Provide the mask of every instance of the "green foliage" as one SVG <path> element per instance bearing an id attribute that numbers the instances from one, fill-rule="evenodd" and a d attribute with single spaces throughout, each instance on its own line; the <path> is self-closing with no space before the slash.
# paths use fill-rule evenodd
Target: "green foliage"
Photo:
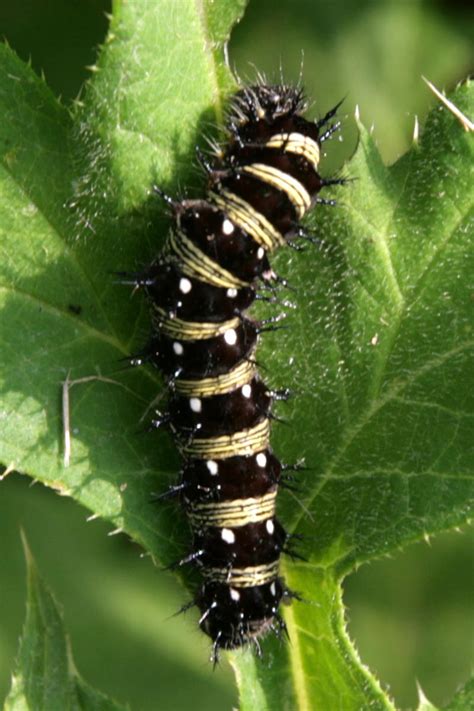
<path id="1" fill-rule="evenodd" d="M 340 593 L 341 578 L 360 564 L 416 540 L 467 520 L 472 492 L 472 395 L 470 365 L 473 341 L 470 322 L 471 296 L 467 285 L 473 224 L 472 205 L 472 140 L 445 108 L 433 110 L 420 142 L 391 168 L 384 167 L 370 137 L 360 125 L 360 145 L 346 171 L 357 180 L 345 189 L 342 208 L 335 217 L 322 212 L 315 226 L 323 240 L 322 250 L 309 261 L 293 259 L 288 271 L 299 302 L 290 333 L 278 337 L 278 353 L 271 353 L 268 338 L 263 346 L 264 362 L 272 356 L 280 373 L 295 355 L 299 395 L 290 418 L 295 427 L 276 429 L 276 448 L 290 458 L 304 455 L 311 468 L 304 480 L 304 501 L 284 500 L 284 520 L 292 522 L 291 530 L 306 536 L 313 546 L 309 563 L 285 563 L 285 576 L 292 588 L 302 593 L 308 604 L 294 605 L 286 614 L 292 644 L 277 676 L 289 687 L 287 668 L 293 672 L 293 708 L 330 707 L 336 697 L 343 708 L 392 708 L 358 660 L 345 632 Z M 274 706 L 282 691 L 274 677 L 255 665 L 255 679 L 245 674 L 253 693 L 258 676 Z M 458 90 L 452 100 L 468 115 L 472 115 L 472 89 L 466 86 Z"/>
<path id="2" fill-rule="evenodd" d="M 457 691 L 451 702 L 446 707 L 445 711 L 470 711 L 474 706 L 474 679 L 470 679 L 464 687 Z"/>
<path id="3" fill-rule="evenodd" d="M 5 705 L 5 711 L 52 711 L 56 709 L 63 711 L 120 711 L 121 707 L 90 688 L 77 674 L 74 668 L 63 626 L 62 616 L 55 600 L 39 576 L 30 552 L 25 542 L 24 546 L 27 563 L 28 581 L 28 593 L 27 614 L 11 689 Z"/>
<path id="4" fill-rule="evenodd" d="M 322 243 L 308 258 L 279 254 L 276 263 L 297 289 L 292 297 L 299 308 L 290 314 L 290 330 L 264 339 L 260 358 L 270 367 L 272 384 L 288 383 L 288 370 L 299 394 L 284 414 L 292 427 L 274 426 L 274 448 L 289 461 L 304 457 L 309 469 L 302 477 L 303 494 L 282 498 L 281 515 L 291 532 L 305 535 L 304 552 L 308 562 L 284 561 L 284 577 L 305 599 L 285 611 L 292 645 L 266 641 L 264 661 L 256 660 L 249 650 L 229 655 L 240 685 L 242 709 L 393 708 L 392 702 L 359 660 L 345 629 L 341 582 L 358 565 L 468 520 L 471 490 L 473 390 L 468 361 L 472 347 L 469 242 L 472 238 L 472 140 L 447 108 L 433 109 L 421 138 L 394 166 L 386 169 L 370 136 L 361 125 L 359 147 L 345 171 L 354 181 L 336 193 L 342 209 L 317 208 L 310 220 Z M 222 47 L 244 3 L 179 4 L 170 0 L 152 4 L 115 2 L 109 35 L 93 74 L 72 114 L 57 102 L 43 83 L 4 45 L 0 51 L 0 149 L 0 226 L 3 254 L 0 289 L 3 344 L 1 398 L 5 416 L 0 459 L 70 496 L 123 530 L 159 560 L 168 563 L 182 551 L 183 523 L 174 510 L 151 505 L 149 491 L 164 488 L 178 465 L 173 446 L 167 436 L 155 436 L 152 452 L 149 438 L 136 436 L 137 425 L 163 387 L 157 375 L 145 369 L 124 371 L 114 364 L 144 341 L 147 325 L 143 304 L 114 282 L 111 272 L 132 269 L 150 260 L 160 248 L 167 228 L 159 203 L 149 194 L 153 181 L 170 190 L 203 183 L 192 167 L 194 146 L 222 123 L 224 99 L 234 84 L 222 60 Z M 72 447 L 70 466 L 63 463 L 61 381 L 91 378 L 70 388 Z M 466 83 L 450 99 L 467 115 L 473 115 L 473 87 Z M 27 627 L 33 625 L 35 604 L 31 592 Z M 66 664 L 60 632 L 54 650 Z"/>

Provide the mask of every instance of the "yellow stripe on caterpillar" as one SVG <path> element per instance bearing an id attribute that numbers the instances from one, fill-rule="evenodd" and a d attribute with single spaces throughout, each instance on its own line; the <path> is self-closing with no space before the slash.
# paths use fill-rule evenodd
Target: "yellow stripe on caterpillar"
<path id="1" fill-rule="evenodd" d="M 214 286 L 226 288 L 237 288 L 249 285 L 250 284 L 236 277 L 202 252 L 184 233 L 178 230 L 170 233 L 165 249 L 168 255 L 176 258 L 180 271 L 187 275 L 210 284 Z"/>
<path id="2" fill-rule="evenodd" d="M 211 581 L 224 583 L 236 588 L 256 587 L 271 582 L 277 578 L 279 573 L 279 559 L 270 563 L 257 566 L 250 566 L 243 568 L 220 568 L 204 567 L 200 569 L 205 578 Z"/>
<path id="3" fill-rule="evenodd" d="M 286 240 L 262 214 L 257 211 L 247 202 L 238 196 L 225 190 L 221 190 L 221 195 L 211 194 L 214 203 L 224 212 L 228 215 L 229 219 L 250 236 L 261 246 L 270 251 L 286 244 Z"/>
<path id="4" fill-rule="evenodd" d="M 261 163 L 256 163 L 242 167 L 243 171 L 250 174 L 285 193 L 297 212 L 299 219 L 303 217 L 305 213 L 311 206 L 311 197 L 301 182 L 289 174 L 271 166 Z"/>
<path id="5" fill-rule="evenodd" d="M 191 505 L 188 511 L 192 526 L 196 528 L 216 527 L 221 528 L 238 528 L 249 524 L 263 521 L 273 518 L 275 514 L 276 498 L 276 489 L 260 497 L 242 499 Z"/>
<path id="6" fill-rule="evenodd" d="M 273 135 L 265 145 L 268 148 L 272 148 L 281 149 L 285 152 L 301 155 L 317 170 L 320 160 L 320 149 L 318 143 L 309 137 L 296 132 L 294 133 L 282 133 Z"/>
<path id="7" fill-rule="evenodd" d="M 165 310 L 153 304 L 152 319 L 157 328 L 166 336 L 180 340 L 188 341 L 203 340 L 216 337 L 225 333 L 228 331 L 237 329 L 241 322 L 239 316 L 223 322 L 192 322 L 169 316 Z"/>
<path id="8" fill-rule="evenodd" d="M 176 392 L 181 395 L 197 397 L 204 397 L 225 394 L 237 389 L 250 382 L 255 377 L 256 369 L 255 363 L 247 360 L 239 364 L 234 368 L 228 372 L 218 376 L 196 380 L 176 379 L 174 384 Z"/>
<path id="9" fill-rule="evenodd" d="M 249 456 L 264 450 L 269 447 L 270 427 L 270 422 L 266 417 L 254 427 L 228 435 L 224 435 L 208 438 L 191 438 L 188 442 L 178 441 L 178 446 L 184 456 L 200 459 L 222 459 L 234 456 Z"/>

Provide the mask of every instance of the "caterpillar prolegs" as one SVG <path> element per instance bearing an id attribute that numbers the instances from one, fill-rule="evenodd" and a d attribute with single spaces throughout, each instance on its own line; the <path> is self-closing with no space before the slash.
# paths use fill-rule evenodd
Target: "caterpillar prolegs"
<path id="1" fill-rule="evenodd" d="M 300 87 L 259 84 L 240 89 L 232 99 L 227 118 L 227 143 L 217 148 L 211 161 L 202 160 L 209 180 L 205 199 L 177 201 L 166 198 L 175 220 L 164 249 L 153 265 L 136 280 L 145 290 L 151 304 L 153 335 L 147 358 L 166 376 L 170 395 L 167 412 L 154 423 L 170 427 L 183 461 L 180 482 L 170 490 L 181 497 L 193 534 L 193 552 L 181 562 L 194 562 L 203 578 L 194 600 L 201 613 L 199 625 L 212 638 L 215 656 L 219 648 L 234 648 L 255 641 L 271 629 L 279 634 L 285 627 L 278 611 L 281 602 L 294 597 L 279 576 L 279 556 L 287 550 L 289 537 L 275 516 L 275 503 L 283 468 L 269 445 L 272 402 L 286 397 L 288 392 L 270 390 L 259 375 L 255 359 L 258 336 L 273 325 L 251 319 L 246 311 L 258 297 L 260 285 L 273 285 L 277 279 L 267 258 L 272 251 L 305 236 L 299 221 L 316 202 L 332 203 L 317 196 L 323 187 L 343 180 L 324 180 L 318 172 L 321 145 L 340 125 L 332 122 L 337 106 L 318 122 L 305 119 L 306 100 Z"/>

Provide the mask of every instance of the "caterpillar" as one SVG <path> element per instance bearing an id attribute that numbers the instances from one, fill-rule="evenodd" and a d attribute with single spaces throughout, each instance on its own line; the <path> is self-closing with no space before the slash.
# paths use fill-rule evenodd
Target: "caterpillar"
<path id="1" fill-rule="evenodd" d="M 232 649 L 252 642 L 259 651 L 258 639 L 271 630 L 279 636 L 287 630 L 279 611 L 280 604 L 299 596 L 288 589 L 279 574 L 280 555 L 289 551 L 289 536 L 275 515 L 276 496 L 286 468 L 275 456 L 269 443 L 273 401 L 288 398 L 289 391 L 269 389 L 259 374 L 255 357 L 259 334 L 276 326 L 271 321 L 254 321 L 246 312 L 255 300 L 262 297 L 261 287 L 274 288 L 282 281 L 272 270 L 267 256 L 282 245 L 298 246 L 297 238 L 313 240 L 299 222 L 315 203 L 334 203 L 318 196 L 324 187 L 345 182 L 341 178 L 323 179 L 319 173 L 320 147 L 339 127 L 339 122 L 331 123 L 339 104 L 318 121 L 304 119 L 307 102 L 302 88 L 261 82 L 239 89 L 230 102 L 226 120 L 227 140 L 225 145 L 214 145 L 212 162 L 200 155 L 209 182 L 204 199 L 176 201 L 156 188 L 169 205 L 174 222 L 161 255 L 133 282 L 144 289 L 150 303 L 153 335 L 145 356 L 166 378 L 169 394 L 167 411 L 152 422 L 155 427 L 169 426 L 182 458 L 181 480 L 167 494 L 180 496 L 192 530 L 193 551 L 177 564 L 194 563 L 201 572 L 202 582 L 193 600 L 184 609 L 196 604 L 200 612 L 199 626 L 212 640 L 214 661 L 220 649 Z M 135 362 L 145 361 L 144 353 Z"/>

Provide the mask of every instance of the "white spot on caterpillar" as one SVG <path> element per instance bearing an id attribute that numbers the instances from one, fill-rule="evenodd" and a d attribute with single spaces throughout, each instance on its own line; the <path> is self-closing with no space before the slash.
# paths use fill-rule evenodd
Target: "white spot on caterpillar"
<path id="1" fill-rule="evenodd" d="M 267 462 L 267 458 L 265 454 L 261 452 L 256 455 L 256 461 L 258 466 L 262 468 L 266 466 Z"/>
<path id="2" fill-rule="evenodd" d="M 276 594 L 276 585 L 273 581 L 270 587 L 270 591 L 273 597 L 274 596 L 275 598 Z"/>
<path id="3" fill-rule="evenodd" d="M 190 407 L 193 412 L 197 413 L 201 412 L 202 408 L 202 402 L 200 398 L 198 398 L 192 397 L 194 398 L 190 398 L 189 403 Z"/>
<path id="4" fill-rule="evenodd" d="M 225 235 L 229 235 L 233 233 L 235 228 L 234 227 L 233 223 L 227 218 L 223 220 L 222 230 Z"/>
<path id="5" fill-rule="evenodd" d="M 247 398 L 248 399 L 251 397 L 252 391 L 250 384 L 245 384 L 242 388 L 241 392 L 242 392 L 243 397 Z"/>
<path id="6" fill-rule="evenodd" d="M 257 257 L 259 260 L 263 259 L 264 255 L 265 255 L 265 251 L 263 247 L 260 247 L 257 252 Z"/>
<path id="7" fill-rule="evenodd" d="M 177 342 L 174 342 L 173 345 L 173 350 L 175 354 L 179 356 L 183 354 L 184 350 L 184 349 L 181 343 Z"/>
<path id="8" fill-rule="evenodd" d="M 234 532 L 230 529 L 224 527 L 221 531 L 221 536 L 222 540 L 229 544 L 233 544 L 235 541 L 235 536 Z"/>
<path id="9" fill-rule="evenodd" d="M 218 473 L 218 466 L 217 462 L 212 460 L 208 460 L 206 463 L 207 468 L 211 475 L 217 475 Z"/>
<path id="10" fill-rule="evenodd" d="M 192 288 L 192 284 L 190 280 L 184 277 L 180 279 L 179 286 L 179 290 L 184 294 L 186 294 L 190 292 Z"/>
<path id="11" fill-rule="evenodd" d="M 235 330 L 236 329 L 228 329 L 224 334 L 224 338 L 225 342 L 229 345 L 235 345 L 237 341 L 237 334 Z"/>
<path id="12" fill-rule="evenodd" d="M 228 298 L 234 298 L 236 297 L 238 292 L 237 289 L 233 288 L 228 288 L 226 294 Z"/>
<path id="13" fill-rule="evenodd" d="M 273 534 L 275 529 L 273 520 L 272 519 L 268 519 L 266 522 L 266 528 L 267 532 L 271 535 Z"/>
<path id="14" fill-rule="evenodd" d="M 240 600 L 240 594 L 237 590 L 233 588 L 229 588 L 229 591 L 231 599 L 237 602 L 238 601 Z"/>

